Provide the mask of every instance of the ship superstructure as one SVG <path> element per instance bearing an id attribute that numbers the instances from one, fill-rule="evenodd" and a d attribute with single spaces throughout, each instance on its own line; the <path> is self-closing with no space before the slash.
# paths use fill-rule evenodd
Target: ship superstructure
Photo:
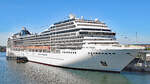
<path id="1" fill-rule="evenodd" d="M 116 33 L 111 31 L 106 24 L 102 22 L 97 19 L 93 20 L 86 20 L 82 17 L 83 18 L 77 18 L 73 15 L 71 13 L 68 20 L 61 21 L 53 24 L 46 30 L 38 34 L 32 34 L 25 28 L 22 29 L 21 32 L 15 34 L 8 39 L 7 53 L 8 57 L 9 55 L 20 56 L 26 56 L 29 60 L 29 61 L 58 66 L 65 67 L 83 69 L 99 70 L 110 71 L 117 71 L 119 72 L 133 60 L 137 54 L 139 49 L 132 48 L 126 47 L 122 47 L 118 42 L 115 37 Z"/>

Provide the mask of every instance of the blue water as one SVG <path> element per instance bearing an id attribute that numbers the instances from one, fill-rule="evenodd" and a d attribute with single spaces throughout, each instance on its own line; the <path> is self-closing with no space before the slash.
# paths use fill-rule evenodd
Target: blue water
<path id="1" fill-rule="evenodd" d="M 0 84 L 150 84 L 150 74 L 148 73 L 139 73 L 123 72 L 119 74 L 117 73 L 111 73 L 92 71 L 86 71 L 67 69 L 61 68 L 48 66 L 34 63 L 30 62 L 23 64 L 19 64 L 15 62 L 17 61 L 7 61 L 6 58 L 5 53 L 0 53 Z"/>

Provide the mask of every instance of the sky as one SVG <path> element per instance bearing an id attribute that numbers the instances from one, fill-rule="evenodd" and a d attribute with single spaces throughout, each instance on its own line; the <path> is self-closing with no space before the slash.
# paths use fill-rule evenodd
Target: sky
<path id="1" fill-rule="evenodd" d="M 78 17 L 84 16 L 85 19 L 93 19 L 98 18 L 100 21 L 105 22 L 112 31 L 116 32 L 116 36 L 119 42 L 123 44 L 144 43 L 148 44 L 149 42 L 150 44 L 150 0 L 0 0 L 0 45 L 6 45 L 7 41 L 7 38 L 13 34 L 19 32 L 23 26 L 27 28 L 30 32 L 40 32 L 46 29 L 52 24 L 59 21 L 67 19 L 69 14 L 71 13 L 75 15 Z M 137 31 L 137 36 L 136 34 Z"/>

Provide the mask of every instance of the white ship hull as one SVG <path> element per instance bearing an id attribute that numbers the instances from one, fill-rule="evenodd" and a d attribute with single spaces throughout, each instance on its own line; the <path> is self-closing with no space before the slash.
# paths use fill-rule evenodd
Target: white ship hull
<path id="1" fill-rule="evenodd" d="M 118 50 L 114 49 L 106 50 L 94 50 L 96 51 L 86 49 L 78 50 L 68 50 L 62 51 L 59 53 L 52 53 L 38 52 L 20 51 L 13 51 L 9 49 L 7 49 L 7 56 L 20 56 L 27 57 L 29 61 L 44 64 L 57 66 L 71 68 L 82 69 L 93 70 L 108 71 L 119 72 L 123 70 L 137 55 L 137 50 L 131 49 L 133 50 L 127 49 L 122 49 Z M 77 52 L 75 53 L 69 53 L 71 52 Z M 66 52 L 67 53 L 62 53 L 62 52 Z M 106 63 L 101 63 L 101 62 L 105 62 Z"/>

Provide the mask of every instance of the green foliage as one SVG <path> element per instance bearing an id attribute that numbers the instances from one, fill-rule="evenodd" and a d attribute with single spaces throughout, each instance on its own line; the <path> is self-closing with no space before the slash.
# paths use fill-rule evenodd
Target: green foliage
<path id="1" fill-rule="evenodd" d="M 4 46 L 0 46 L 0 52 L 6 52 L 6 47 Z"/>

